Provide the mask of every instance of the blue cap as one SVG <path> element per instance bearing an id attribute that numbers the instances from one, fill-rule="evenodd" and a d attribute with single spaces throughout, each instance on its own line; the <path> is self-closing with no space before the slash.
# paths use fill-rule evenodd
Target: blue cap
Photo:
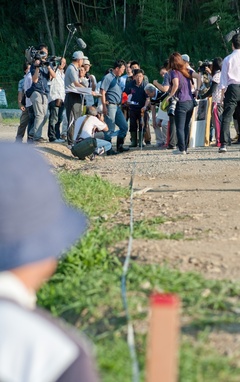
<path id="1" fill-rule="evenodd" d="M 72 208 L 65 204 L 62 198 L 60 188 L 45 159 L 33 147 L 26 144 L 0 142 L 0 217 L 0 272 L 20 267 L 30 263 L 41 261 L 52 257 L 57 258 L 77 240 L 79 239 L 86 229 L 87 225 L 87 220 L 83 213 Z"/>

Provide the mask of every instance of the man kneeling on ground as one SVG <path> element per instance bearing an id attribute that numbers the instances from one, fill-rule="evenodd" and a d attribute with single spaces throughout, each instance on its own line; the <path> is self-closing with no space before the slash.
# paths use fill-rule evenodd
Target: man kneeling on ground
<path id="1" fill-rule="evenodd" d="M 96 139 L 96 143 L 97 145 L 94 152 L 93 151 L 93 156 L 97 155 L 101 155 L 109 151 L 112 147 L 111 142 L 105 140 L 97 137 L 99 134 L 97 133 L 108 131 L 108 127 L 104 120 L 104 116 L 102 111 L 100 107 L 97 108 L 93 106 L 89 106 L 87 109 L 87 114 L 78 118 L 75 123 L 74 142 L 85 139 L 91 137 Z"/>

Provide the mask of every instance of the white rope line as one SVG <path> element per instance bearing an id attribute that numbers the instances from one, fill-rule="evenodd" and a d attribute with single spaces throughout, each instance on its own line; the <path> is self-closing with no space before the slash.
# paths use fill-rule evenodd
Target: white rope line
<path id="1" fill-rule="evenodd" d="M 125 259 L 123 267 L 123 271 L 121 281 L 121 291 L 124 309 L 125 309 L 127 322 L 127 340 L 131 358 L 132 360 L 132 382 L 139 382 L 139 368 L 136 351 L 135 342 L 134 331 L 132 323 L 131 316 L 129 312 L 128 305 L 126 290 L 126 280 L 129 266 L 132 247 L 133 237 L 133 183 L 136 164 L 134 161 L 132 172 L 130 184 L 131 189 L 130 204 L 130 230 L 128 246 L 127 255 Z"/>

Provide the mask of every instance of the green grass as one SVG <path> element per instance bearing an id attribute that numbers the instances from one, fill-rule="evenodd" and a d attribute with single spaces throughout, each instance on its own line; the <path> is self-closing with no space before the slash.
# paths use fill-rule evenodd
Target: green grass
<path id="1" fill-rule="evenodd" d="M 3 118 L 2 120 L 1 118 L 1 123 L 8 126 L 15 126 L 19 124 L 19 118 Z"/>
<path id="2" fill-rule="evenodd" d="M 126 339 L 126 320 L 121 298 L 120 285 L 122 270 L 122 263 L 127 251 L 126 245 L 116 253 L 113 248 L 120 241 L 127 241 L 129 234 L 129 226 L 125 223 L 115 223 L 115 214 L 121 210 L 121 200 L 130 197 L 130 191 L 110 184 L 97 176 L 91 177 L 76 173 L 61 172 L 58 177 L 64 188 L 64 196 L 69 203 L 84 210 L 89 215 L 90 225 L 88 232 L 80 242 L 76 244 L 60 262 L 56 273 L 38 294 L 38 302 L 57 316 L 61 316 L 87 334 L 92 340 L 96 348 L 97 359 L 103 382 L 113 382 L 131 381 L 131 364 Z M 181 327 L 185 337 L 181 343 L 179 374 L 179 382 L 234 382 L 240 380 L 240 371 L 233 360 L 218 355 L 217 350 L 210 349 L 208 342 L 208 333 L 213 329 L 226 328 L 233 324 L 239 324 L 240 294 L 240 284 L 229 281 L 208 280 L 196 273 L 183 273 L 177 270 L 170 269 L 165 265 L 138 264 L 134 259 L 130 264 L 127 283 L 129 309 L 133 320 L 137 327 L 146 327 L 149 296 L 153 291 L 163 291 L 178 294 L 182 301 L 182 316 L 186 317 L 188 324 Z M 179 231 L 170 236 L 161 231 L 162 224 L 166 221 L 166 217 L 156 216 L 151 219 L 134 222 L 134 238 L 184 240 L 184 236 Z M 146 339 L 146 331 L 136 332 L 136 344 L 142 382 L 144 378 Z"/>

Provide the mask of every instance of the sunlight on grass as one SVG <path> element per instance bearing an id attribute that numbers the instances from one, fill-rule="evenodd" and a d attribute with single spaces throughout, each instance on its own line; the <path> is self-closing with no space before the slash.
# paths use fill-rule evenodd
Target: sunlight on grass
<path id="1" fill-rule="evenodd" d="M 38 294 L 38 303 L 48 309 L 56 316 L 61 316 L 87 334 L 95 344 L 98 362 L 103 382 L 119 382 L 131 380 L 131 366 L 126 339 L 126 320 L 121 298 L 120 285 L 122 270 L 122 259 L 126 254 L 126 247 L 119 257 L 109 249 L 120 241 L 127 240 L 129 235 L 129 226 L 125 224 L 115 224 L 111 214 L 117 212 L 121 207 L 120 200 L 130 197 L 129 190 L 112 185 L 97 176 L 91 177 L 76 173 L 61 172 L 59 176 L 67 202 L 81 208 L 89 215 L 90 227 L 84 238 L 71 249 L 65 258 L 61 260 L 56 273 Z M 145 328 L 148 312 L 149 295 L 154 291 L 161 291 L 178 294 L 182 301 L 182 316 L 187 317 L 187 324 L 182 327 L 184 338 L 181 343 L 179 382 L 238 382 L 240 373 L 235 361 L 218 355 L 216 351 L 209 348 L 208 335 L 212 329 L 217 330 L 224 325 L 239 323 L 240 299 L 240 283 L 228 281 L 208 280 L 196 273 L 190 272 L 185 273 L 169 268 L 163 264 L 140 264 L 132 260 L 127 279 L 127 289 L 130 313 L 134 322 Z M 167 237 L 163 237 L 160 228 L 167 218 L 158 216 L 151 219 L 134 222 L 134 238 L 165 239 L 184 240 L 184 236 L 177 232 Z M 142 382 L 144 381 L 146 337 L 146 328 L 136 332 L 136 342 Z M 106 214 L 111 222 L 110 227 L 108 220 L 94 219 L 102 214 Z"/>

